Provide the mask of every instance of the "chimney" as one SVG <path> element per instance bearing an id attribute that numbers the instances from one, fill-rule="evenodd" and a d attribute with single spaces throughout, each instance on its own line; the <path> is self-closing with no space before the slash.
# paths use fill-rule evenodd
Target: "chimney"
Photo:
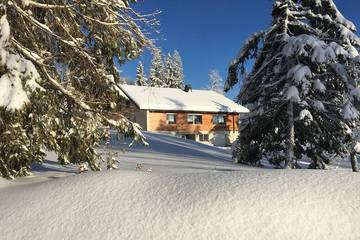
<path id="1" fill-rule="evenodd" d="M 186 84 L 188 85 L 185 85 L 184 91 L 187 92 L 192 92 L 192 86 L 190 84 Z"/>

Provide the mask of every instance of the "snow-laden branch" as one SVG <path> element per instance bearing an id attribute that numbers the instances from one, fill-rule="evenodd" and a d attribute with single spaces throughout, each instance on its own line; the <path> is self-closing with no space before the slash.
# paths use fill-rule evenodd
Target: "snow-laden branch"
<path id="1" fill-rule="evenodd" d="M 39 65 L 43 65 L 45 60 L 36 53 L 32 52 L 17 41 L 13 38 L 10 40 L 13 45 L 14 43 L 15 48 L 19 51 L 25 56 L 29 59 L 30 59 L 35 62 Z"/>
<path id="2" fill-rule="evenodd" d="M 91 64 L 91 65 L 95 66 L 94 62 L 93 61 L 94 59 L 88 54 L 84 51 L 81 50 L 81 47 L 77 41 L 68 31 L 64 26 L 63 28 L 64 32 L 66 32 L 71 39 L 71 41 L 67 40 L 66 40 L 58 35 L 52 31 L 45 25 L 41 23 L 35 19 L 25 11 L 20 8 L 14 1 L 13 3 L 18 12 L 26 18 L 36 26 L 45 32 L 49 34 L 54 37 L 61 42 L 72 48 L 77 52 L 85 57 Z"/>
<path id="3" fill-rule="evenodd" d="M 12 3 L 17 11 L 23 16 L 27 19 L 37 27 L 46 33 L 47 33 L 54 37 L 63 43 L 71 47 L 76 47 L 76 45 L 74 42 L 65 40 L 61 37 L 56 34 L 52 31 L 50 29 L 47 25 L 41 23 L 35 19 L 29 14 L 20 7 L 14 2 L 12 2 Z"/>
<path id="4" fill-rule="evenodd" d="M 360 38 L 352 31 L 354 31 L 352 25 L 346 24 L 344 22 L 340 21 L 340 22 L 333 19 L 328 15 L 324 16 L 320 14 L 316 14 L 310 9 L 299 12 L 294 12 L 293 15 L 299 18 L 303 18 L 304 17 L 312 19 L 319 21 L 325 22 L 333 26 L 339 30 L 340 30 L 341 37 L 342 39 L 340 40 L 346 41 L 344 40 L 349 39 L 353 45 L 360 47 Z"/>
<path id="5" fill-rule="evenodd" d="M 41 3 L 35 1 L 29 0 L 23 0 L 23 5 L 28 6 L 37 7 L 35 8 L 50 9 L 57 9 L 70 8 L 74 6 L 75 5 L 55 5 L 51 4 Z"/>
<path id="6" fill-rule="evenodd" d="M 230 63 L 229 69 L 228 78 L 225 84 L 224 89 L 225 91 L 229 91 L 234 85 L 238 83 L 239 69 L 240 67 L 240 72 L 241 74 L 245 74 L 245 63 L 248 59 L 256 56 L 259 43 L 263 39 L 265 32 L 261 32 L 253 34 L 250 38 L 248 38 L 245 44 L 245 45 L 239 53 L 237 57 Z"/>

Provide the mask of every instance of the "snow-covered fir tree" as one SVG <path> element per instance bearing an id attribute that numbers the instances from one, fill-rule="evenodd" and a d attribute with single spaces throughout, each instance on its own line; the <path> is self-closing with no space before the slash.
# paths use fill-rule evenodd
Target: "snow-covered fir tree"
<path id="1" fill-rule="evenodd" d="M 133 18 L 134 12 L 130 7 L 128 0 L 92 1 L 86 4 L 82 1 L 58 1 L 54 0 L 42 1 L 28 1 L 9 0 L 0 2 L 0 176 L 10 178 L 29 174 L 30 164 L 43 161 L 45 154 L 45 150 L 57 152 L 61 163 L 87 164 L 93 170 L 100 170 L 100 157 L 95 150 L 99 142 L 109 135 L 108 126 L 115 128 L 126 137 L 134 137 L 135 141 L 145 141 L 138 125 L 131 122 L 121 115 L 114 113 L 119 100 L 118 77 L 114 64 L 114 55 L 122 65 L 128 60 L 137 58 L 142 52 L 142 47 L 153 45 L 145 36 Z"/>
<path id="2" fill-rule="evenodd" d="M 359 63 L 358 49 L 360 45 L 360 40 L 355 33 L 356 29 L 355 25 L 344 17 L 339 11 L 332 0 L 278 0 L 274 2 L 272 25 L 268 30 L 257 33 L 250 37 L 236 59 L 231 63 L 225 89 L 228 90 L 237 84 L 240 78 L 244 82 L 238 97 L 240 103 L 246 105 L 251 111 L 247 120 L 242 121 L 241 132 L 234 154 L 235 159 L 239 162 L 261 166 L 261 160 L 266 159 L 277 166 L 294 168 L 298 166 L 297 160 L 307 158 L 311 160 L 310 168 L 325 168 L 330 159 L 330 155 L 340 155 L 347 154 L 349 150 L 346 146 L 346 142 L 350 139 L 352 129 L 358 126 L 359 115 L 358 111 L 360 95 L 358 70 L 355 66 Z M 256 58 L 252 71 L 248 74 L 245 67 L 247 59 Z"/>
<path id="3" fill-rule="evenodd" d="M 137 73 L 136 78 L 135 85 L 140 86 L 145 86 L 147 85 L 147 81 L 144 70 L 144 63 L 141 61 L 140 61 L 137 67 Z"/>
<path id="4" fill-rule="evenodd" d="M 221 94 L 224 94 L 224 87 L 223 79 L 220 74 L 218 70 L 214 69 L 209 71 L 209 83 L 207 89 L 210 90 L 214 91 Z"/>
<path id="5" fill-rule="evenodd" d="M 178 88 L 183 89 L 185 85 L 184 82 L 184 77 L 182 60 L 180 55 L 178 51 L 176 50 L 175 50 L 173 55 L 172 56 L 169 52 L 167 55 L 165 59 L 165 80 L 167 87 L 174 88 Z"/>
<path id="6" fill-rule="evenodd" d="M 182 60 L 180 53 L 176 50 L 175 50 L 172 57 L 172 62 L 173 68 L 172 66 L 173 72 L 173 77 L 172 81 L 169 86 L 175 88 L 181 88 L 181 89 L 185 86 L 184 79 L 184 72 Z"/>
<path id="7" fill-rule="evenodd" d="M 151 62 L 150 73 L 149 82 L 148 80 L 148 85 L 152 87 L 166 87 L 166 81 L 165 74 L 166 76 L 165 68 L 162 56 L 162 52 L 161 49 L 158 48 L 153 51 L 153 58 Z"/>
<path id="8" fill-rule="evenodd" d="M 182 89 L 184 86 L 184 77 L 182 61 L 179 52 L 175 50 L 173 56 L 169 52 L 163 61 L 162 53 L 161 49 L 156 49 L 153 54 L 153 58 L 151 63 L 150 74 L 148 85 L 155 87 L 161 87 L 178 88 Z"/>
<path id="9" fill-rule="evenodd" d="M 175 71 L 174 67 L 174 63 L 173 58 L 170 53 L 168 53 L 165 59 L 165 72 L 164 77 L 165 77 L 164 81 L 165 81 L 167 87 L 174 87 L 175 79 L 174 71 Z"/>

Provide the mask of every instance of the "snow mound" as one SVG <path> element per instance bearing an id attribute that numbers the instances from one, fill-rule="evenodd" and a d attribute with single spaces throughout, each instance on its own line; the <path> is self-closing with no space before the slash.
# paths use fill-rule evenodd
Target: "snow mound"
<path id="1" fill-rule="evenodd" d="M 1 189 L 0 200 L 0 232 L 3 239 L 124 239 L 128 240 L 155 239 L 196 239 L 200 240 L 255 239 L 360 239 L 360 234 L 358 230 L 360 203 L 359 185 L 360 175 L 337 171 L 311 171 L 243 170 L 239 172 L 165 175 L 141 172 L 124 172 L 118 171 L 87 174 L 64 178 L 44 183 Z"/>

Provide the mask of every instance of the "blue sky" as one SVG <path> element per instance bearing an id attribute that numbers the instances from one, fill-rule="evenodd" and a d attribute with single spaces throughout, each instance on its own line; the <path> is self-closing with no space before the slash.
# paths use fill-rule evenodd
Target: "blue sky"
<path id="1" fill-rule="evenodd" d="M 180 52 L 184 64 L 185 78 L 186 82 L 191 84 L 196 89 L 200 89 L 205 87 L 208 82 L 208 74 L 211 69 L 218 69 L 225 80 L 226 79 L 228 64 L 235 56 L 248 36 L 255 32 L 266 28 L 270 25 L 273 0 L 197 0 L 146 0 L 132 6 L 139 12 L 144 14 L 153 12 L 160 9 L 162 12 L 158 17 L 161 23 L 161 34 L 152 36 L 153 38 L 160 39 L 156 44 L 163 49 L 164 53 L 171 52 L 176 49 Z M 360 0 L 334 0 L 343 15 L 354 22 L 360 31 Z M 135 79 L 136 73 L 136 67 L 139 60 L 135 60 L 126 64 L 119 69 L 123 70 L 122 75 L 131 79 Z M 145 69 L 149 68 L 151 56 L 147 53 L 140 58 L 146 64 Z M 229 97 L 234 97 L 239 88 L 229 93 Z"/>

